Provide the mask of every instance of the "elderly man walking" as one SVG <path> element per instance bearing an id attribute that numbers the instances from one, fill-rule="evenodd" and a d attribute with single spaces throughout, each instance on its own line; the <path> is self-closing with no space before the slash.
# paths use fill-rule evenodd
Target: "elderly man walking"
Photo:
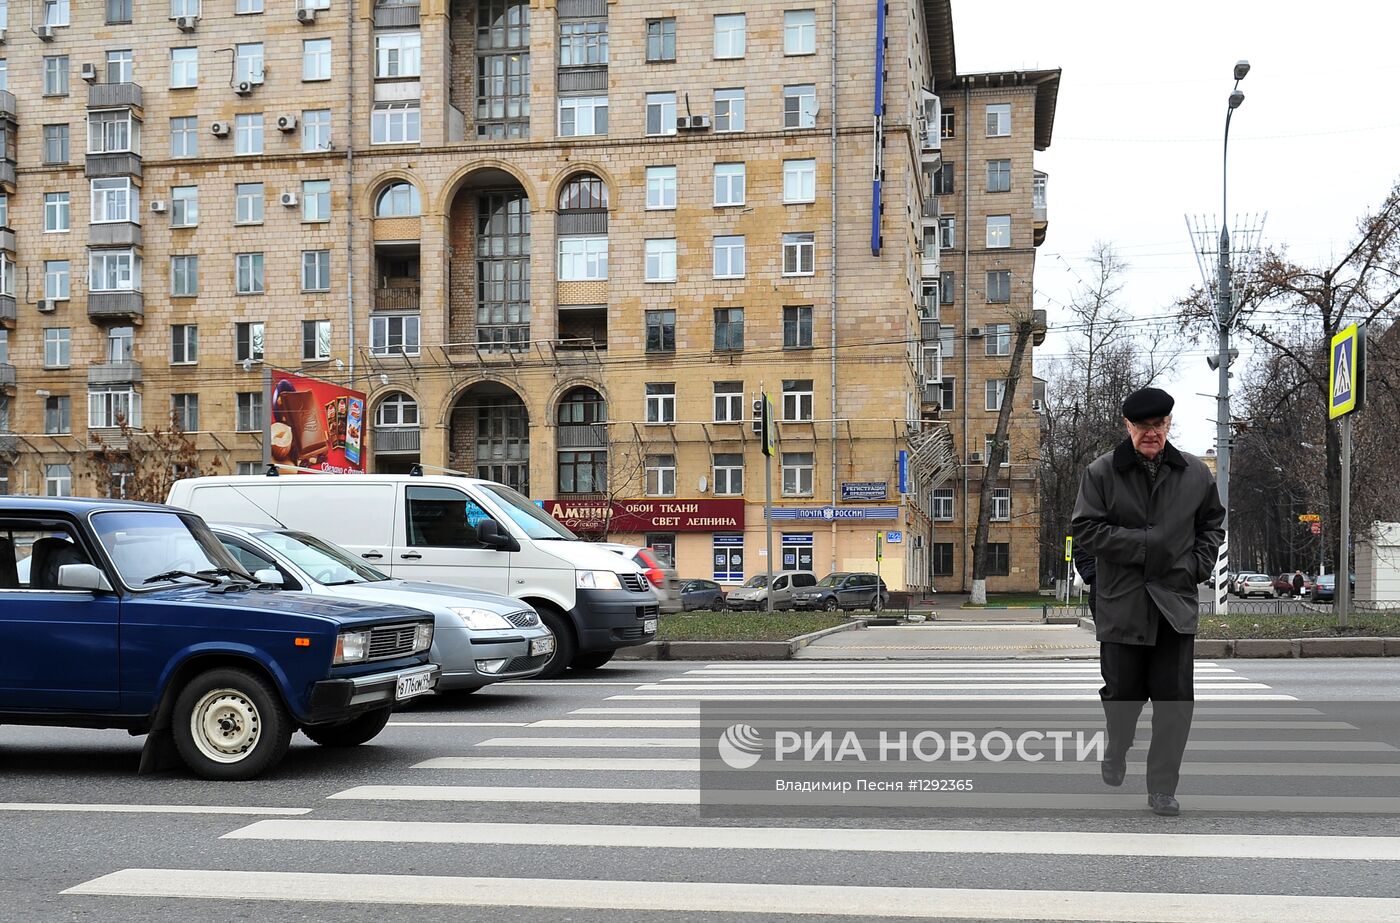
<path id="1" fill-rule="evenodd" d="M 1127 757 L 1145 701 L 1153 701 L 1152 730 L 1146 773 L 1149 808 L 1158 815 L 1177 815 L 1181 809 L 1175 795 L 1194 708 L 1194 638 L 1198 624 L 1197 586 L 1212 572 L 1223 536 L 1224 513 L 1212 473 L 1200 459 L 1177 450 L 1167 439 L 1174 399 L 1161 389 L 1145 388 L 1132 393 L 1121 406 L 1128 438 L 1089 465 L 1082 478 L 1071 524 L 1076 546 L 1096 558 L 1096 628 L 1104 686 L 1100 693 L 1106 714 L 1107 748 L 1101 768 L 1104 781 L 1113 787 L 1123 784 Z"/>

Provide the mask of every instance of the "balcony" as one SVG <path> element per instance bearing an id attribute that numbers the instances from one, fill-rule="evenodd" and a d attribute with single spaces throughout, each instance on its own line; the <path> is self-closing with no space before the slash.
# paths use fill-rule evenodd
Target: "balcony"
<path id="1" fill-rule="evenodd" d="M 374 28 L 408 28 L 420 26 L 420 8 L 418 4 L 389 4 L 377 3 L 374 10 Z"/>
<path id="2" fill-rule="evenodd" d="M 0 432 L 0 455 L 16 455 L 19 450 L 19 440 L 12 433 Z"/>
<path id="3" fill-rule="evenodd" d="M 420 451 L 421 437 L 421 428 L 400 426 L 386 427 L 375 426 L 371 429 L 372 449 L 375 454 L 398 453 L 416 453 Z"/>
<path id="4" fill-rule="evenodd" d="M 16 252 L 16 238 L 15 233 L 12 229 L 0 227 L 0 249 L 12 253 Z"/>
<path id="5" fill-rule="evenodd" d="M 138 109 L 143 108 L 143 90 L 140 85 L 132 83 L 96 83 L 89 86 L 87 107 L 91 109 L 131 108 Z"/>
<path id="6" fill-rule="evenodd" d="M 4 391 L 13 393 L 16 385 L 16 369 L 11 363 L 5 362 L 0 362 L 0 391 Z"/>
<path id="7" fill-rule="evenodd" d="M 16 99 L 14 95 L 7 91 L 0 91 L 0 119 L 12 121 L 16 121 Z"/>
<path id="8" fill-rule="evenodd" d="M 1045 240 L 1048 224 L 1047 195 L 1048 174 L 1041 171 L 1035 171 L 1033 179 L 1032 194 L 1034 237 L 1033 241 L 1035 246 L 1039 246 Z"/>
<path id="9" fill-rule="evenodd" d="M 87 299 L 89 319 L 95 321 L 128 320 L 141 320 L 144 316 L 144 294 L 139 291 L 90 292 Z"/>
<path id="10" fill-rule="evenodd" d="M 143 176 L 141 155 L 131 152 L 113 152 L 111 153 L 91 153 L 86 155 L 85 166 L 85 177 L 90 178 L 132 176 L 137 177 Z"/>
<path id="11" fill-rule="evenodd" d="M 4 295 L 0 295 L 0 325 L 8 328 L 13 326 L 17 319 L 17 310 L 16 299 L 12 296 Z"/>
<path id="12" fill-rule="evenodd" d="M 607 449 L 607 429 L 605 425 L 582 424 L 562 424 L 557 427 L 557 448 L 562 450 L 581 449 Z"/>
<path id="13" fill-rule="evenodd" d="M 12 160 L 4 159 L 0 161 L 0 186 L 9 192 L 14 192 L 16 183 L 16 165 Z"/>
<path id="14" fill-rule="evenodd" d="M 418 311 L 420 307 L 420 287 L 395 286 L 375 289 L 374 309 L 378 311 Z"/>
<path id="15" fill-rule="evenodd" d="M 105 222 L 89 224 L 89 246 L 103 248 L 108 247 L 129 248 L 142 246 L 142 227 L 134 222 Z"/>
<path id="16" fill-rule="evenodd" d="M 930 344 L 939 342 L 940 330 L 940 323 L 936 315 L 934 317 L 921 319 L 921 340 L 923 344 Z"/>
<path id="17" fill-rule="evenodd" d="M 130 361 L 112 362 L 93 363 L 88 366 L 88 386 L 98 385 L 127 384 L 141 383 L 142 379 L 142 368 L 140 362 Z"/>

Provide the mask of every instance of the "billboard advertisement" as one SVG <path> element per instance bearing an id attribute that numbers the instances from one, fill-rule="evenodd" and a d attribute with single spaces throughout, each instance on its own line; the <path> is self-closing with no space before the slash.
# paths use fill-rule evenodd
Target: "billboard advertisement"
<path id="1" fill-rule="evenodd" d="M 573 531 L 589 533 L 607 530 L 614 533 L 671 532 L 711 532 L 743 529 L 745 501 L 741 499 L 655 500 L 568 500 L 547 499 L 538 502 L 544 511 Z"/>
<path id="2" fill-rule="evenodd" d="M 264 463 L 335 473 L 362 473 L 364 469 L 363 436 L 366 408 L 366 394 L 331 382 L 272 368 L 268 374 L 264 425 Z"/>

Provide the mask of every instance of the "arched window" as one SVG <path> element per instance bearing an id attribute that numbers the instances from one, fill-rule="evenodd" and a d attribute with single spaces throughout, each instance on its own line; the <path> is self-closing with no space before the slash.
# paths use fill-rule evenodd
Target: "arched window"
<path id="1" fill-rule="evenodd" d="M 421 202 L 418 188 L 411 183 L 400 181 L 391 184 L 381 191 L 376 201 L 375 218 L 415 217 L 421 215 Z"/>
<path id="2" fill-rule="evenodd" d="M 598 391 L 588 387 L 577 387 L 566 393 L 560 402 L 558 410 L 558 423 L 562 425 L 582 425 L 606 422 L 606 407 Z"/>
<path id="3" fill-rule="evenodd" d="M 562 189 L 559 202 L 559 211 L 606 211 L 608 207 L 608 193 L 606 184 L 598 177 L 592 174 L 581 174 L 569 180 Z"/>
<path id="4" fill-rule="evenodd" d="M 381 427 L 417 427 L 419 423 L 419 409 L 415 400 L 410 396 L 402 392 L 393 392 L 380 402 L 376 411 L 375 425 Z"/>

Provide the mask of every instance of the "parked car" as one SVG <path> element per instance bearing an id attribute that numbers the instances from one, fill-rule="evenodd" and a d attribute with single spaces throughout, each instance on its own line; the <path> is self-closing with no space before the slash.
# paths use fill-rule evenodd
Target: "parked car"
<path id="1" fill-rule="evenodd" d="M 1289 597 L 1295 595 L 1294 573 L 1288 571 L 1273 578 L 1272 584 L 1275 597 Z M 1311 590 L 1312 578 L 1305 574 L 1303 576 L 1302 594 L 1308 594 Z"/>
<path id="2" fill-rule="evenodd" d="M 608 662 L 618 648 L 644 643 L 655 637 L 659 612 L 657 596 L 640 568 L 630 560 L 583 541 L 525 497 L 506 485 L 482 479 L 432 475 L 306 475 L 278 477 L 244 476 L 182 479 L 173 485 L 167 502 L 192 510 L 209 519 L 299 530 L 335 543 L 397 579 L 462 586 L 517 598 L 535 610 L 556 639 L 556 649 L 540 675 L 553 678 L 569 667 L 592 670 Z"/>
<path id="3" fill-rule="evenodd" d="M 657 596 L 660 611 L 667 613 L 681 611 L 680 582 L 675 569 L 664 562 L 658 552 L 649 547 L 632 546 L 620 543 L 599 542 L 599 546 L 631 559 L 643 572 Z"/>
<path id="4" fill-rule="evenodd" d="M 0 724 L 121 728 L 146 738 L 141 771 L 163 768 L 177 756 L 197 775 L 216 780 L 247 780 L 269 771 L 284 757 L 295 729 L 323 746 L 355 746 L 377 736 L 400 701 L 434 691 L 440 668 L 428 659 L 433 637 L 433 617 L 413 608 L 260 588 L 195 514 L 159 505 L 109 500 L 7 497 L 0 502 Z M 28 562 L 28 578 L 21 581 L 21 558 Z"/>
<path id="5" fill-rule="evenodd" d="M 683 611 L 706 610 L 723 610 L 725 606 L 725 596 L 723 588 L 714 581 L 702 579 L 693 579 L 681 582 L 681 593 L 682 607 Z"/>
<path id="6" fill-rule="evenodd" d="M 773 574 L 772 589 L 774 611 L 794 608 L 793 593 L 798 590 L 815 586 L 817 579 L 810 571 L 779 571 Z M 727 595 L 726 604 L 730 610 L 766 610 L 769 591 L 767 575 L 761 574 L 753 577 Z"/>
<path id="7" fill-rule="evenodd" d="M 1311 601 L 1334 601 L 1336 577 L 1335 573 L 1318 576 L 1313 584 L 1310 595 Z M 1353 572 L 1350 576 L 1349 584 L 1354 594 L 1355 582 L 1355 576 Z"/>
<path id="8" fill-rule="evenodd" d="M 794 591 L 793 602 L 795 608 L 812 610 L 823 609 L 827 611 L 863 609 L 883 610 L 888 602 L 889 594 L 883 580 L 874 573 L 862 572 L 838 572 L 827 575 L 810 588 Z"/>
<path id="9" fill-rule="evenodd" d="M 1253 573 L 1241 575 L 1236 584 L 1236 595 L 1243 600 L 1254 596 L 1272 597 L 1274 594 L 1272 578 L 1265 574 Z"/>
<path id="10" fill-rule="evenodd" d="M 289 590 L 302 590 L 318 595 L 410 606 L 434 614 L 435 630 L 431 658 L 442 667 L 438 691 L 471 691 L 499 681 L 537 676 L 553 651 L 554 639 L 533 610 L 512 598 L 463 588 L 391 579 L 343 549 L 303 532 L 211 523 L 211 530 L 233 557 L 250 573 Z"/>

